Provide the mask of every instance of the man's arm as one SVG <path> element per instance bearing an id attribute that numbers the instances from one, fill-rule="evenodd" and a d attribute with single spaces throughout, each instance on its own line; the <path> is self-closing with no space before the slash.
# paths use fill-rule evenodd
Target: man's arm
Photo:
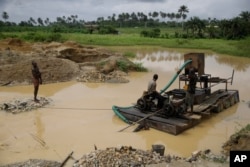
<path id="1" fill-rule="evenodd" d="M 42 79 L 40 71 L 39 74 L 40 72 L 39 79 L 41 85 L 42 83 Z"/>

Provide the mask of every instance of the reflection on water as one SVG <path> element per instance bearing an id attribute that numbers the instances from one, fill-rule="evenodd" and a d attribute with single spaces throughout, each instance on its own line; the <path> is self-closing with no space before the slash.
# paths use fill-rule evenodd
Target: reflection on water
<path id="1" fill-rule="evenodd" d="M 157 51 L 149 53 L 141 52 L 139 52 L 138 50 L 136 59 L 134 61 L 138 63 L 143 63 L 143 65 L 150 68 L 151 67 L 155 67 L 159 66 L 165 70 L 172 70 L 179 67 L 179 66 L 183 64 L 184 60 L 184 54 L 188 53 L 190 52 L 182 53 L 175 51 L 168 51 L 164 50 L 166 51 Z M 230 67 L 236 71 L 241 71 L 245 72 L 249 68 L 250 64 L 250 59 L 248 58 L 243 57 L 227 56 L 215 54 L 207 53 L 205 53 L 205 63 L 208 68 L 215 67 L 215 65 L 218 67 L 222 65 L 226 65 Z"/>
<path id="2" fill-rule="evenodd" d="M 250 59 L 248 58 L 246 58 L 242 57 L 242 58 L 231 56 L 216 56 L 215 58 L 217 62 L 217 63 L 221 64 L 225 64 L 230 66 L 236 70 L 237 71 L 241 71 L 246 72 L 250 65 Z"/>
<path id="3" fill-rule="evenodd" d="M 163 144 L 166 148 L 165 153 L 189 157 L 190 153 L 196 150 L 210 149 L 215 153 L 220 153 L 222 144 L 237 130 L 249 123 L 250 117 L 249 106 L 250 98 L 249 94 L 250 86 L 249 68 L 250 59 L 225 56 L 216 54 L 209 52 L 205 53 L 205 73 L 212 74 L 212 76 L 225 78 L 230 77 L 233 69 L 235 70 L 233 85 L 228 85 L 229 89 L 239 89 L 241 102 L 201 123 L 177 136 L 172 135 L 152 129 L 134 133 L 136 126 L 132 126 L 123 132 L 117 132 L 128 125 L 123 122 L 115 115 L 111 109 L 112 105 L 123 106 L 131 106 L 140 97 L 142 93 L 147 87 L 148 81 L 151 80 L 154 73 L 159 73 L 159 79 L 156 87 L 159 90 L 165 86 L 173 76 L 178 68 L 184 63 L 183 54 L 195 51 L 181 50 L 147 49 L 136 50 L 137 56 L 133 61 L 141 63 L 150 70 L 148 73 L 129 73 L 128 79 L 131 81 L 126 84 L 111 84 L 85 83 L 69 82 L 41 85 L 39 92 L 39 96 L 47 96 L 53 100 L 53 105 L 50 107 L 15 115 L 0 112 L 0 164 L 4 164 L 16 161 L 26 160 L 29 158 L 41 158 L 61 161 L 69 152 L 74 151 L 74 157 L 79 158 L 84 154 L 94 150 L 94 143 L 100 149 L 113 146 L 128 145 L 138 148 L 145 149 L 151 149 L 152 144 Z M 31 84 L 27 86 L 0 87 L 0 102 L 17 97 L 33 97 L 33 88 Z M 36 147 L 38 143 L 33 139 L 30 133 L 34 134 L 40 139 L 46 143 L 47 149 L 40 147 Z M 177 79 L 169 89 L 173 89 L 179 86 Z M 213 87 L 213 89 L 218 89 L 222 87 L 218 86 Z"/>
<path id="4" fill-rule="evenodd" d="M 36 134 L 38 138 L 42 140 L 43 139 L 43 135 L 45 131 L 45 128 L 41 119 L 41 113 L 36 111 L 35 112 L 35 122 L 34 123 L 36 127 Z"/>

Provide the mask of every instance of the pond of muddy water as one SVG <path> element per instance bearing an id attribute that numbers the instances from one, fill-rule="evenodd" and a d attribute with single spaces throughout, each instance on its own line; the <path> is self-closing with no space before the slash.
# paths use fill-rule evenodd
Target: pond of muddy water
<path id="1" fill-rule="evenodd" d="M 73 157 L 79 159 L 83 154 L 88 153 L 94 150 L 94 144 L 99 149 L 104 149 L 107 147 L 126 145 L 141 149 L 150 150 L 153 144 L 161 144 L 165 145 L 165 154 L 177 155 L 186 157 L 190 156 L 193 151 L 198 150 L 211 149 L 215 154 L 220 154 L 222 144 L 236 131 L 248 124 L 250 119 L 250 83 L 250 59 L 220 55 L 213 53 L 205 53 L 205 73 L 224 78 L 230 77 L 234 68 L 234 76 L 233 85 L 228 86 L 229 89 L 238 89 L 240 96 L 240 102 L 232 107 L 226 110 L 190 129 L 176 136 L 152 129 L 134 133 L 135 126 L 129 128 L 122 132 L 117 132 L 128 125 L 115 116 L 111 108 L 112 105 L 123 106 L 129 106 L 136 102 L 146 88 L 154 73 L 158 73 L 159 76 L 157 88 L 159 90 L 165 86 L 173 76 L 177 70 L 184 62 L 183 57 L 184 53 L 193 52 L 186 50 L 159 50 L 147 51 L 137 50 L 137 58 L 133 61 L 141 63 L 150 70 L 149 72 L 137 73 L 129 73 L 128 78 L 131 82 L 124 84 L 115 84 L 87 83 L 69 82 L 41 85 L 39 92 L 39 97 L 47 97 L 53 100 L 52 104 L 46 108 L 42 108 L 34 111 L 17 114 L 11 114 L 0 111 L 0 165 L 14 162 L 23 161 L 32 158 L 37 158 L 61 161 L 72 151 L 74 151 Z M 0 87 L 0 103 L 15 98 L 32 98 L 33 86 L 29 85 L 26 86 Z M 169 89 L 179 88 L 178 78 Z M 221 88 L 225 88 L 223 83 L 212 88 L 212 91 Z"/>

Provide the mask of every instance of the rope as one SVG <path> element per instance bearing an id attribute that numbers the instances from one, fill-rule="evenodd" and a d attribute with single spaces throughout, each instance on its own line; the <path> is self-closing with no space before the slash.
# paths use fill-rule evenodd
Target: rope
<path id="1" fill-rule="evenodd" d="M 111 107 L 110 109 L 98 108 L 68 108 L 64 107 L 66 108 L 60 107 L 43 107 L 41 108 L 54 109 L 61 109 L 74 110 L 111 110 Z"/>

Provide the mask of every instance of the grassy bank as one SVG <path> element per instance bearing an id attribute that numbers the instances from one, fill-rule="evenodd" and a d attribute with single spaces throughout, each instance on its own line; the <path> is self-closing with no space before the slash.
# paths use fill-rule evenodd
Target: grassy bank
<path id="1" fill-rule="evenodd" d="M 76 34 L 63 34 L 64 38 L 76 41 L 83 44 L 90 45 L 113 46 L 129 46 L 142 45 L 159 46 L 169 48 L 176 48 L 199 49 L 206 49 L 211 50 L 218 53 L 231 55 L 235 56 L 239 56 L 250 57 L 250 38 L 242 40 L 234 40 L 212 39 L 187 39 L 171 38 L 167 39 L 163 38 L 149 38 L 141 37 L 137 34 L 132 34 L 110 35 L 103 35 L 91 34 L 93 35 L 87 34 L 82 35 Z"/>
<path id="2" fill-rule="evenodd" d="M 250 37 L 242 40 L 235 40 L 213 39 L 191 39 L 175 38 L 173 37 L 174 31 L 172 30 L 165 30 L 160 32 L 164 33 L 168 33 L 170 38 L 155 38 L 141 37 L 140 34 L 141 29 L 133 28 L 128 29 L 119 29 L 120 35 L 108 35 L 92 34 L 70 33 L 60 33 L 60 40 L 64 41 L 66 40 L 70 40 L 78 42 L 82 44 L 88 45 L 111 46 L 139 46 L 137 45 L 158 46 L 168 48 L 175 48 L 198 49 L 204 49 L 213 51 L 221 54 L 225 54 L 235 56 L 239 56 L 250 57 Z M 50 35 L 44 32 L 36 32 L 32 34 L 28 32 L 16 33 L 2 33 L 7 37 L 17 37 L 26 40 L 35 41 L 39 41 L 40 38 L 42 42 L 47 38 L 57 38 L 57 36 Z"/>

